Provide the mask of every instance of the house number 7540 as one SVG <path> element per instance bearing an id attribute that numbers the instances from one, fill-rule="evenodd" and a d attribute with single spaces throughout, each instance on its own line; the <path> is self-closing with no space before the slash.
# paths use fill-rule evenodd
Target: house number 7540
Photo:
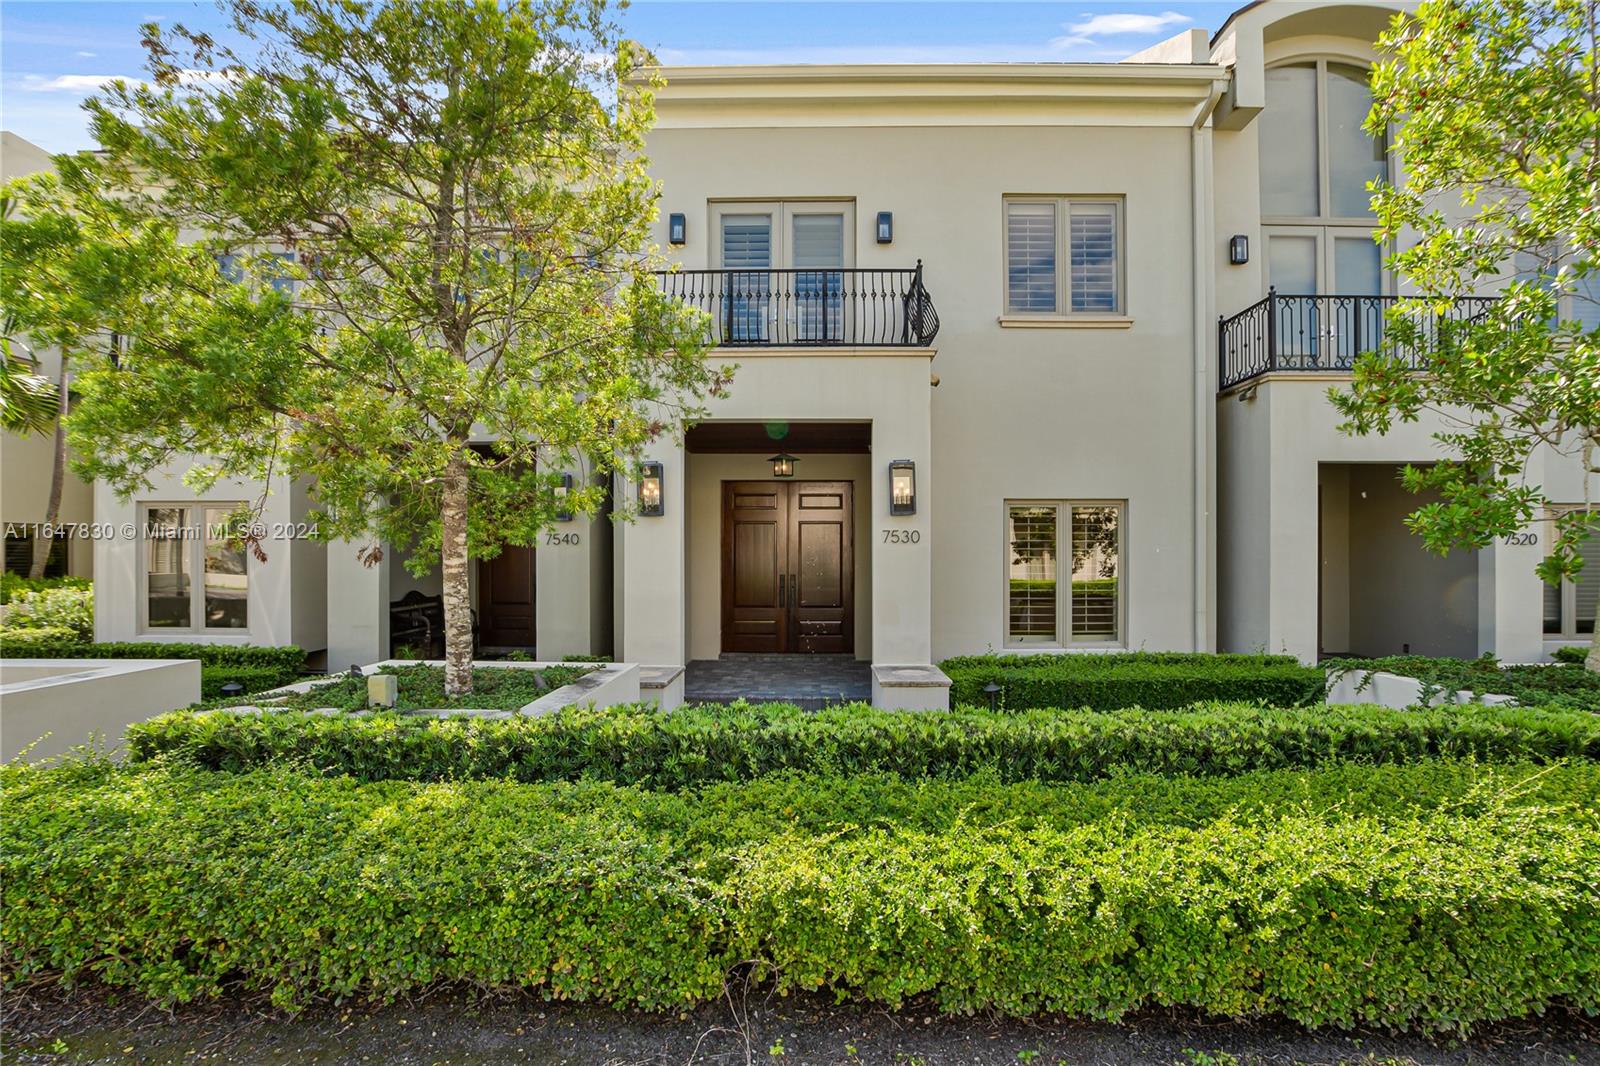
<path id="1" fill-rule="evenodd" d="M 912 529 L 908 530 L 902 529 L 884 529 L 883 534 L 883 544 L 918 544 L 922 538 L 919 530 Z"/>
<path id="2" fill-rule="evenodd" d="M 546 535 L 546 544 L 551 546 L 558 545 L 576 545 L 580 543 L 580 534 L 573 532 L 559 532 L 549 531 Z"/>

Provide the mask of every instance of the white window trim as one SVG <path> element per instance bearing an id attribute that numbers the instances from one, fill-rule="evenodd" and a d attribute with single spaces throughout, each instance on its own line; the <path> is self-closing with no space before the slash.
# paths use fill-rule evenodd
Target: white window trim
<path id="1" fill-rule="evenodd" d="M 1002 242 L 1001 269 L 1001 304 L 1003 311 L 998 320 L 1002 327 L 1058 327 L 1125 328 L 1133 323 L 1128 313 L 1126 214 L 1125 196 L 1113 194 L 1005 194 L 1002 198 L 1000 227 Z M 1074 312 L 1070 310 L 1070 210 L 1073 204 L 1112 204 L 1115 210 L 1116 274 L 1116 307 L 1114 311 Z M 1055 208 L 1055 268 L 1056 310 L 1049 312 L 1033 312 L 1014 309 L 1010 300 L 1009 208 L 1015 204 L 1049 204 Z"/>
<path id="2" fill-rule="evenodd" d="M 1125 499 L 1074 498 L 1070 499 L 1007 498 L 1002 501 L 1000 516 L 1002 549 L 1000 582 L 1002 646 L 1005 650 L 1023 652 L 1087 650 L 1122 651 L 1128 648 L 1128 590 L 1127 578 L 1129 501 Z M 1053 507 L 1056 511 L 1057 561 L 1056 640 L 1034 640 L 1013 638 L 1010 631 L 1010 533 L 1009 512 L 1012 507 Z M 1117 640 L 1071 640 L 1071 510 L 1075 507 L 1115 507 L 1118 511 L 1117 568 Z M 1067 552 L 1062 553 L 1063 535 L 1066 539 Z M 1059 593 L 1064 583 L 1068 593 L 1064 596 Z"/>
<path id="3" fill-rule="evenodd" d="M 254 587 L 256 578 L 253 562 L 246 557 L 246 626 L 242 628 L 230 627 L 209 627 L 204 625 L 204 535 L 189 537 L 187 541 L 191 555 L 190 626 L 151 626 L 149 615 L 149 511 L 162 508 L 185 508 L 192 512 L 191 522 L 199 521 L 199 529 L 204 529 L 204 513 L 207 508 L 236 510 L 245 504 L 238 500 L 151 500 L 139 502 L 137 563 L 138 633 L 155 638 L 172 635 L 197 635 L 244 638 L 251 634 L 255 619 Z M 202 621 L 201 627 L 191 624 L 198 616 Z"/>

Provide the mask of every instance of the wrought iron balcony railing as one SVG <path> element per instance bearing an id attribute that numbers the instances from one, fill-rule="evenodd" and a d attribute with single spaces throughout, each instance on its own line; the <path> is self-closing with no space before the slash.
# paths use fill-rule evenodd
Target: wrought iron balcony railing
<path id="1" fill-rule="evenodd" d="M 709 316 L 714 345 L 751 347 L 892 346 L 930 346 L 939 330 L 939 318 L 924 283 L 921 261 L 912 269 L 677 270 L 658 273 L 663 292 L 705 311 Z"/>
<path id="2" fill-rule="evenodd" d="M 1236 314 L 1219 320 L 1220 389 L 1226 389 L 1271 372 L 1349 372 L 1359 354 L 1380 348 L 1390 310 L 1403 298 L 1392 296 L 1322 295 L 1282 295 L 1271 289 L 1267 297 Z M 1440 322 L 1473 321 L 1495 302 L 1493 297 L 1466 297 L 1457 299 L 1443 315 L 1426 312 L 1418 333 L 1420 340 L 1403 353 L 1412 367 L 1421 369 L 1437 345 Z"/>

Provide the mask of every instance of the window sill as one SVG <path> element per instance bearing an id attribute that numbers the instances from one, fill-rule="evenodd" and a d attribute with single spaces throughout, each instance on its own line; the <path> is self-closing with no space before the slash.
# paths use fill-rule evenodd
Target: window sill
<path id="1" fill-rule="evenodd" d="M 1049 315 L 1000 315 L 997 321 L 1002 328 L 1086 329 L 1125 329 L 1132 327 L 1134 319 L 1125 315 Z"/>

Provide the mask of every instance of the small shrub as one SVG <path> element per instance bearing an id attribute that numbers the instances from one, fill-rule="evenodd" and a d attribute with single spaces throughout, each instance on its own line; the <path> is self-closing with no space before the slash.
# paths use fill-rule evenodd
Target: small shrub
<path id="1" fill-rule="evenodd" d="M 88 589 L 93 588 L 91 579 L 80 577 L 63 577 L 34 579 L 18 573 L 7 571 L 0 574 L 0 604 L 8 604 L 14 595 L 21 592 L 33 592 L 61 588 Z"/>
<path id="2" fill-rule="evenodd" d="M 1324 672 L 1287 656 L 1162 653 L 1065 654 L 967 656 L 948 659 L 939 665 L 952 680 L 951 704 L 987 706 L 990 697 L 983 689 L 992 682 L 1000 687 L 996 705 L 1011 709 L 1053 707 L 1113 710 L 1125 707 L 1176 708 L 1216 700 L 1258 701 L 1271 706 L 1286 707 L 1318 702 L 1326 687 Z"/>
<path id="3" fill-rule="evenodd" d="M 1135 1009 L 1174 1006 L 1233 1016 L 1283 1015 L 1299 1023 L 1453 1029 L 1552 1009 L 1600 1010 L 1600 766 L 1492 767 L 1442 760 L 1405 767 L 1347 766 L 1202 779 L 1129 776 L 1083 786 L 1002 785 L 992 780 L 906 782 L 892 776 L 776 779 L 674 795 L 592 782 L 558 785 L 361 783 L 278 768 L 233 776 L 164 765 L 70 762 L 55 769 L 0 767 L 0 872 L 7 886 L 0 942 L 14 981 L 98 979 L 169 1004 L 233 990 L 292 1007 L 314 997 L 394 997 L 444 982 L 536 990 L 546 997 L 678 1010 L 720 996 L 730 967 L 751 960 L 751 977 L 783 991 L 820 988 L 893 1006 L 925 994 L 947 1011 L 1057 1012 L 1113 1020 Z"/>
<path id="4" fill-rule="evenodd" d="M 57 587 L 17 592 L 12 595 L 5 611 L 5 627 L 14 630 L 37 629 L 63 629 L 69 631 L 79 640 L 92 640 L 94 625 L 94 604 L 92 587 Z"/>
<path id="5" fill-rule="evenodd" d="M 1564 645 L 1555 649 L 1551 656 L 1557 663 L 1582 666 L 1585 664 L 1590 648 L 1586 645 Z"/>
<path id="6" fill-rule="evenodd" d="M 498 720 L 377 717 L 358 720 L 284 711 L 258 716 L 178 712 L 129 726 L 127 740 L 134 760 L 174 754 L 208 768 L 238 771 L 276 762 L 307 763 L 321 772 L 353 775 L 362 779 L 459 780 L 482 778 L 539 782 L 592 778 L 669 791 L 794 771 L 835 774 L 890 771 L 909 777 L 955 778 L 989 772 L 1002 780 L 1087 781 L 1130 769 L 1163 774 L 1224 775 L 1277 767 L 1309 767 L 1349 758 L 1377 764 L 1406 762 L 1442 755 L 1505 759 L 1600 759 L 1600 717 L 1577 711 L 1471 706 L 1402 711 L 1366 705 L 1277 710 L 1241 705 L 1218 705 L 1179 711 L 890 712 L 854 705 L 813 713 L 782 705 L 720 707 L 569 709 L 548 717 Z"/>

